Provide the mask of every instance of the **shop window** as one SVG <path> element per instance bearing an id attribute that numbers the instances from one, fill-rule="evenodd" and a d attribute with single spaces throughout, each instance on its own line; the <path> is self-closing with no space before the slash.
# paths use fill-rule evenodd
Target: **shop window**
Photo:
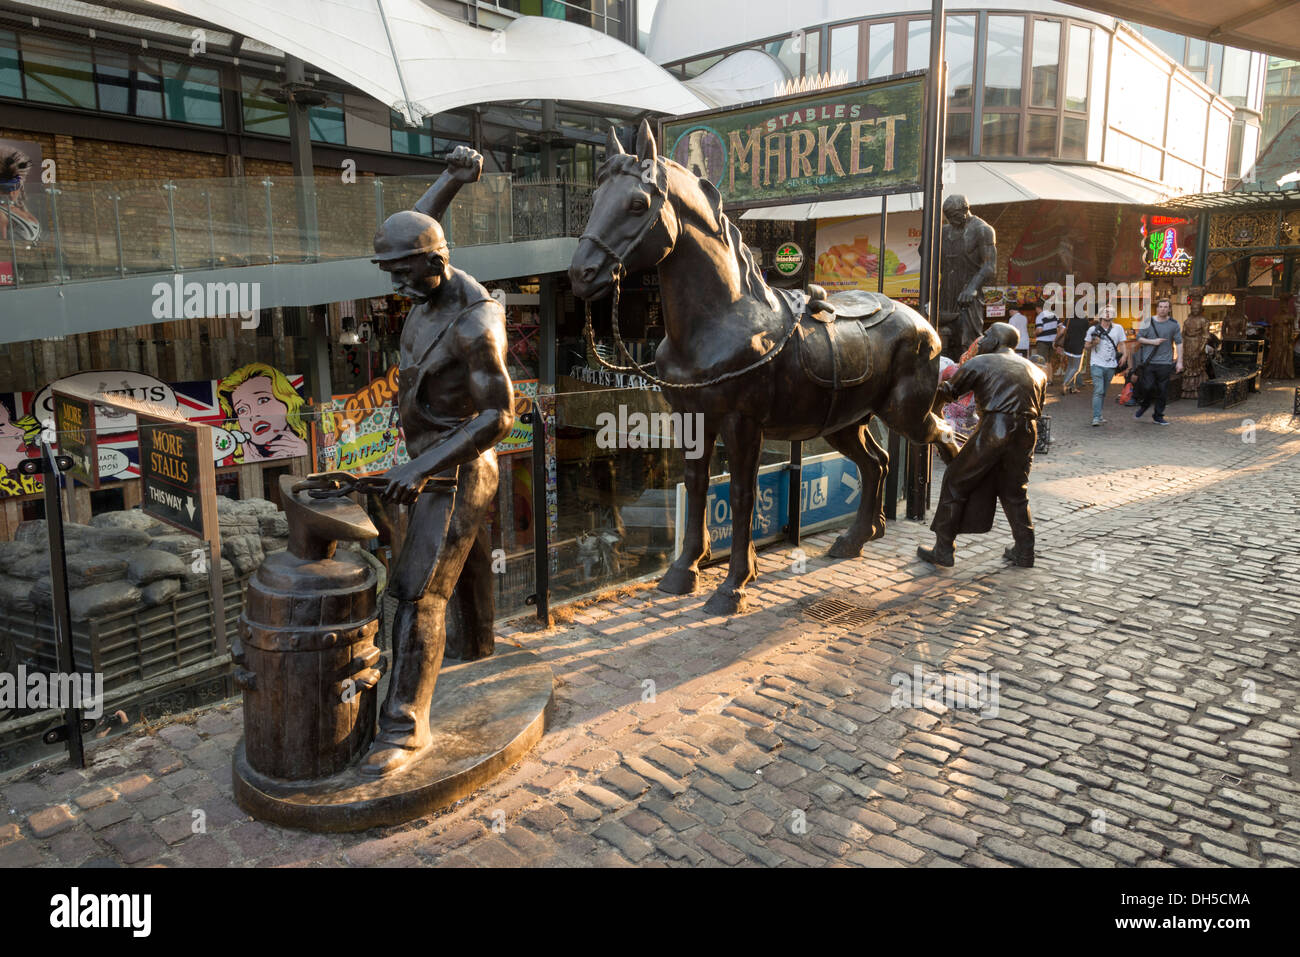
<path id="1" fill-rule="evenodd" d="M 1205 84 L 1218 93 L 1222 78 L 1224 54 L 1224 47 L 1220 44 L 1209 44 Z"/>
<path id="2" fill-rule="evenodd" d="M 831 28 L 829 66 L 831 73 L 846 73 L 849 83 L 859 80 L 859 24 Z"/>
<path id="3" fill-rule="evenodd" d="M 820 44 L 821 34 L 819 29 L 807 33 L 804 38 L 804 76 L 817 76 L 820 69 Z"/>
<path id="4" fill-rule="evenodd" d="M 392 113 L 392 150 L 396 152 L 417 155 L 428 156 L 432 154 L 433 140 L 429 118 L 425 119 L 422 125 L 414 128 L 406 126 L 404 121 L 398 113 Z"/>
<path id="5" fill-rule="evenodd" d="M 1021 113 L 986 113 L 983 117 L 982 123 L 980 156 L 1019 156 L 1019 136 Z"/>
<path id="6" fill-rule="evenodd" d="M 1025 22 L 1023 17 L 989 16 L 988 21 L 986 56 L 984 106 L 989 107 L 1017 107 L 1021 105 L 1022 69 L 1024 44 Z M 985 147 L 982 152 L 989 153 Z M 989 121 L 986 117 L 986 128 Z"/>
<path id="7" fill-rule="evenodd" d="M 1227 46 L 1224 50 L 1222 77 L 1219 90 L 1220 94 L 1235 106 L 1240 107 L 1247 106 L 1247 97 L 1249 90 L 1250 52 Z"/>
<path id="8" fill-rule="evenodd" d="M 1027 118 L 1027 132 L 1026 155 L 1033 156 L 1054 156 L 1056 152 L 1058 118 L 1056 114 L 1044 114 L 1030 113 Z"/>
<path id="9" fill-rule="evenodd" d="M 1186 66 L 1193 69 L 1205 67 L 1207 55 L 1207 40 L 1188 37 L 1187 44 Z"/>
<path id="10" fill-rule="evenodd" d="M 289 129 L 286 105 L 273 100 L 267 91 L 279 83 L 277 79 L 243 75 L 241 79 L 241 100 L 243 128 L 246 132 L 288 137 Z"/>
<path id="11" fill-rule="evenodd" d="M 974 55 L 976 16 L 949 16 L 946 22 L 945 55 L 948 65 L 948 94 L 950 107 L 970 107 L 973 102 L 974 74 Z"/>
<path id="12" fill-rule="evenodd" d="M 34 498 L 25 500 L 21 504 L 23 521 L 28 521 L 43 520 L 46 516 L 44 498 Z"/>
<path id="13" fill-rule="evenodd" d="M 239 478 L 237 469 L 226 471 L 217 471 L 215 477 L 216 495 L 234 499 L 239 499 Z"/>
<path id="14" fill-rule="evenodd" d="M 722 56 L 718 55 L 702 58 L 688 62 L 683 65 L 683 71 L 686 78 L 693 78 L 703 73 L 722 60 Z"/>
<path id="15" fill-rule="evenodd" d="M 907 21 L 907 57 L 905 69 L 909 71 L 928 69 L 930 59 L 930 21 L 927 19 Z"/>
<path id="16" fill-rule="evenodd" d="M 1181 63 L 1185 56 L 1185 38 L 1178 34 L 1152 27 L 1143 26 L 1141 30 L 1142 35 L 1174 60 Z"/>
<path id="17" fill-rule="evenodd" d="M 872 79 L 887 76 L 894 72 L 894 42 L 895 24 L 891 22 L 870 24 L 868 34 L 868 51 L 867 78 Z"/>
<path id="18" fill-rule="evenodd" d="M 1038 20 L 1033 22 L 1033 42 L 1031 66 L 1031 92 L 1030 103 L 1031 107 L 1052 108 L 1057 107 L 1061 30 L 1060 22 Z M 1030 122 L 1031 134 L 1034 123 Z"/>
<path id="19" fill-rule="evenodd" d="M 96 50 L 94 70 L 99 109 L 109 112 L 158 119 L 163 117 L 163 89 L 161 68 L 158 59 L 101 50 Z"/>
<path id="20" fill-rule="evenodd" d="M 93 110 L 96 106 L 90 48 L 86 45 L 28 35 L 24 35 L 21 40 L 22 57 L 27 99 L 34 101 Z"/>
<path id="21" fill-rule="evenodd" d="M 1071 25 L 1069 32 L 1069 43 L 1066 70 L 1065 109 L 1082 112 L 1088 109 L 1088 97 L 1089 73 L 1091 58 L 1091 28 Z"/>
<path id="22" fill-rule="evenodd" d="M 799 77 L 802 73 L 802 41 L 794 36 L 790 36 L 778 41 L 767 44 L 766 51 L 779 61 L 783 67 L 787 77 Z"/>
<path id="23" fill-rule="evenodd" d="M 196 66 L 187 62 L 162 61 L 167 119 L 180 122 L 211 126 L 221 126 L 222 120 L 220 86 L 218 70 Z"/>
<path id="24" fill-rule="evenodd" d="M 21 98 L 23 94 L 22 85 L 22 76 L 18 52 L 17 39 L 14 33 L 0 30 L 0 97 Z"/>
<path id="25" fill-rule="evenodd" d="M 342 145 L 346 143 L 344 110 L 341 105 L 320 105 L 311 107 L 309 111 L 309 120 L 310 138 L 316 142 Z"/>

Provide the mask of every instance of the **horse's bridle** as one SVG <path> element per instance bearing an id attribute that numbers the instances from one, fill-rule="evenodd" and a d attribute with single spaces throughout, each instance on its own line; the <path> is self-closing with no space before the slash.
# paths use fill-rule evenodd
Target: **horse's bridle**
<path id="1" fill-rule="evenodd" d="M 589 241 L 612 259 L 611 323 L 616 347 L 630 365 L 620 366 L 609 362 L 600 355 L 595 346 L 590 301 L 585 300 L 585 315 L 584 334 L 591 353 L 603 368 L 618 373 L 636 373 L 658 386 L 681 390 L 706 388 L 753 371 L 774 359 L 790 341 L 799 325 L 798 316 L 793 316 L 790 328 L 780 343 L 754 362 L 741 369 L 725 373 L 700 383 L 673 383 L 655 376 L 637 363 L 622 340 L 618 319 L 622 277 L 626 274 L 625 259 L 635 250 L 658 221 L 663 206 L 667 199 L 667 193 L 658 183 L 641 177 L 643 183 L 651 188 L 653 198 L 647 212 L 646 221 L 625 247 L 621 255 L 595 233 L 585 233 L 578 239 Z"/>

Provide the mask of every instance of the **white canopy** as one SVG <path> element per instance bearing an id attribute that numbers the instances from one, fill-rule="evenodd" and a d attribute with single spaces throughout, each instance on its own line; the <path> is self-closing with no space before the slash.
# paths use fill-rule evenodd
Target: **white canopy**
<path id="1" fill-rule="evenodd" d="M 427 115 L 485 102 L 541 99 L 574 101 L 674 114 L 698 111 L 711 106 L 633 48 L 590 28 L 547 17 L 521 17 L 502 30 L 489 32 L 443 15 L 414 0 L 193 0 L 147 0 L 152 4 L 244 35 L 292 55 L 352 85 L 395 109 L 414 125 Z"/>
<path id="2" fill-rule="evenodd" d="M 1152 205 L 1167 200 L 1171 196 L 1162 186 L 1128 174 L 1091 165 L 1042 162 L 1010 162 L 960 161 L 955 163 L 955 180 L 944 185 L 944 194 L 964 194 L 972 206 L 1037 200 Z M 747 210 L 740 218 L 792 221 L 878 214 L 881 208 L 881 197 L 873 197 L 758 208 Z M 921 209 L 921 192 L 890 195 L 886 207 L 891 212 L 906 212 Z"/>

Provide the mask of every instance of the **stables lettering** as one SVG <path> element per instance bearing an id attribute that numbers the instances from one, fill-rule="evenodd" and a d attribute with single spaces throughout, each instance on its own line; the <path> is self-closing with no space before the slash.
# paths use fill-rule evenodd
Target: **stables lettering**
<path id="1" fill-rule="evenodd" d="M 744 130 L 732 130 L 729 135 L 729 167 L 727 179 L 729 190 L 734 191 L 738 180 L 749 179 L 750 188 L 778 186 L 789 181 L 831 176 L 837 178 L 875 173 L 893 173 L 896 168 L 896 147 L 900 124 L 908 122 L 907 114 L 899 113 L 860 118 L 861 104 L 838 104 L 798 110 L 768 119 L 764 124 Z M 843 116 L 846 121 L 787 129 L 823 119 L 833 120 Z"/>

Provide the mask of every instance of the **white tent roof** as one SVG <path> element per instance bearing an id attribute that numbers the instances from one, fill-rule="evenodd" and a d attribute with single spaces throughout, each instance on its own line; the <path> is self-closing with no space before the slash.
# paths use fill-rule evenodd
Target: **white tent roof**
<path id="1" fill-rule="evenodd" d="M 757 50 L 743 50 L 729 56 L 694 78 L 685 81 L 685 85 L 698 95 L 719 107 L 735 105 L 774 97 L 774 85 L 786 82 L 789 78 L 779 61 L 765 52 Z"/>
<path id="2" fill-rule="evenodd" d="M 1037 200 L 1152 205 L 1168 199 L 1170 194 L 1157 184 L 1120 172 L 1089 165 L 1034 162 L 963 161 L 955 163 L 956 179 L 944 186 L 944 194 L 964 194 L 972 206 Z M 758 208 L 747 210 L 740 218 L 792 221 L 878 214 L 881 208 L 881 197 L 873 197 Z M 891 213 L 920 210 L 922 193 L 916 192 L 890 195 L 886 206 Z"/>
<path id="3" fill-rule="evenodd" d="M 151 4 L 237 32 L 292 55 L 360 89 L 403 114 L 410 122 L 455 108 L 485 102 L 540 99 L 576 101 L 673 114 L 698 111 L 711 106 L 633 48 L 587 27 L 546 17 L 521 17 L 501 31 L 486 32 L 435 11 L 414 0 L 205 0 L 148 0 Z"/>

